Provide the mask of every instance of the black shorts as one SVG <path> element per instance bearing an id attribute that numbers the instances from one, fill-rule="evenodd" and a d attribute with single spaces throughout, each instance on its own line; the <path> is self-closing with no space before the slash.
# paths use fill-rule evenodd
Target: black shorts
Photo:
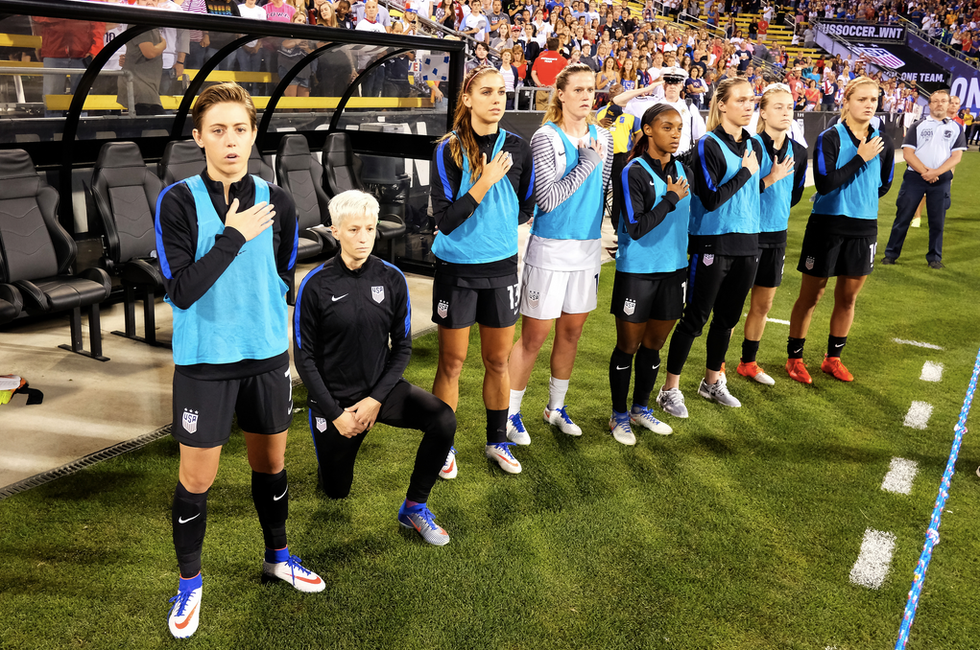
<path id="1" fill-rule="evenodd" d="M 872 272 L 877 243 L 877 236 L 853 237 L 828 233 L 821 230 L 808 227 L 803 241 L 798 270 L 804 274 L 822 278 L 841 276 L 867 276 Z"/>
<path id="2" fill-rule="evenodd" d="M 616 271 L 610 312 L 618 319 L 633 323 L 643 323 L 651 319 L 668 321 L 681 319 L 686 298 L 687 278 L 687 268 L 671 272 L 642 274 Z"/>
<path id="3" fill-rule="evenodd" d="M 506 328 L 515 324 L 519 316 L 520 296 L 517 272 L 503 277 L 481 278 L 437 277 L 433 285 L 432 304 L 432 322 L 449 329 L 456 329 L 469 327 L 476 323 L 491 328 Z"/>
<path id="4" fill-rule="evenodd" d="M 782 280 L 785 263 L 785 246 L 776 248 L 764 248 L 760 250 L 759 263 L 756 274 L 754 285 L 762 287 L 775 288 L 780 286 Z"/>
<path id="5" fill-rule="evenodd" d="M 239 425 L 244 431 L 259 434 L 277 434 L 288 429 L 292 419 L 292 384 L 288 362 L 273 371 L 245 378 L 212 381 L 193 379 L 175 370 L 173 385 L 173 416 L 172 435 L 179 442 L 190 447 L 211 448 L 224 445 L 230 438 L 233 415 L 237 415 Z"/>

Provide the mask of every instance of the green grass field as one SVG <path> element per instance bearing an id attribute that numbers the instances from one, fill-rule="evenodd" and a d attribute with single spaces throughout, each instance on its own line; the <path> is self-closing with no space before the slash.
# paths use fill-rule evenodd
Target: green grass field
<path id="1" fill-rule="evenodd" d="M 586 435 L 574 440 L 544 426 L 539 415 L 547 393 L 547 354 L 541 356 L 525 400 L 525 419 L 534 443 L 516 451 L 525 472 L 508 476 L 485 461 L 478 334 L 462 379 L 458 437 L 460 477 L 437 485 L 429 504 L 453 539 L 447 548 L 431 548 L 395 522 L 416 451 L 417 434 L 378 426 L 360 451 L 352 496 L 333 503 L 316 494 L 315 460 L 304 412 L 297 413 L 286 459 L 291 483 L 290 547 L 329 582 L 324 594 L 302 595 L 285 584 L 260 585 L 262 539 L 250 497 L 250 476 L 240 435 L 230 442 L 209 503 L 209 528 L 204 550 L 205 595 L 200 629 L 185 648 L 660 648 L 864 650 L 892 648 L 980 339 L 976 247 L 980 237 L 980 159 L 971 152 L 957 174 L 945 235 L 945 271 L 925 267 L 926 228 L 912 230 L 898 266 L 876 268 L 862 295 L 844 359 L 857 379 L 848 386 L 818 372 L 828 330 L 830 300 L 817 307 L 806 356 L 816 380 L 811 388 L 790 381 L 783 370 L 787 326 L 770 322 L 758 360 L 778 381 L 769 389 L 732 374 L 729 387 L 745 406 L 729 411 L 696 397 L 705 342 L 697 341 L 682 382 L 692 416 L 669 437 L 641 434 L 636 448 L 624 448 L 609 437 L 608 359 L 616 336 L 608 307 L 614 268 L 603 267 L 599 308 L 587 322 L 567 403 Z M 143 648 L 175 646 L 164 621 L 177 583 L 169 507 L 178 463 L 175 442 L 166 440 L 0 502 L 0 648 Z M 980 570 L 980 478 L 980 441 L 967 434 L 909 646 L 919 650 L 980 648 L 976 619 Z M 880 591 L 856 586 L 848 578 L 867 527 L 898 536 L 891 572 Z M 793 211 L 785 279 L 770 317 L 787 320 L 800 283 L 795 267 L 809 205 L 806 199 Z M 880 484 L 894 456 L 917 460 L 921 466 L 910 497 L 881 491 Z M 430 389 L 437 355 L 435 336 L 418 338 L 407 379 Z M 927 401 L 936 407 L 925 431 L 901 425 L 912 400 Z M 892 220 L 900 176 L 881 204 L 879 261 Z M 924 361 L 942 362 L 946 370 L 939 384 L 918 380 Z M 894 337 L 940 344 L 942 352 L 895 344 Z M 739 328 L 729 355 L 730 369 L 738 356 Z"/>

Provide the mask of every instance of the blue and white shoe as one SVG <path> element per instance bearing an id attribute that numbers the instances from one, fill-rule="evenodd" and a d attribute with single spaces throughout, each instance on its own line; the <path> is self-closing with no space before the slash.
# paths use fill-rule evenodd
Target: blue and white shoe
<path id="1" fill-rule="evenodd" d="M 457 453 L 453 445 L 451 448 L 443 467 L 439 472 L 439 476 L 444 479 L 453 479 L 457 476 L 458 470 L 458 466 L 456 460 L 456 455 Z"/>
<path id="2" fill-rule="evenodd" d="M 634 405 L 630 413 L 630 420 L 632 423 L 645 428 L 660 435 L 668 435 L 672 434 L 672 428 L 668 425 L 655 418 L 652 408 Z"/>
<path id="3" fill-rule="evenodd" d="M 403 527 L 415 529 L 427 543 L 437 546 L 443 546 L 449 543 L 450 539 L 446 531 L 435 523 L 434 516 L 424 502 L 408 508 L 403 501 L 397 517 L 398 521 Z"/>
<path id="4" fill-rule="evenodd" d="M 522 470 L 521 465 L 508 449 L 515 443 L 510 442 L 506 443 L 487 444 L 485 451 L 487 458 L 498 463 L 502 470 L 511 474 L 519 474 Z"/>
<path id="5" fill-rule="evenodd" d="M 168 626 L 171 633 L 175 638 L 186 638 L 192 636 L 199 626 L 200 608 L 202 597 L 202 576 L 200 573 L 192 579 L 180 579 L 178 594 L 169 601 L 173 604 L 168 615 Z"/>
<path id="6" fill-rule="evenodd" d="M 289 555 L 287 560 L 280 562 L 272 562 L 264 561 L 263 566 L 263 575 L 267 578 L 275 578 L 288 582 L 298 590 L 304 592 L 322 592 L 325 588 L 325 583 L 320 576 L 302 566 L 302 560 L 294 555 Z"/>
<path id="7" fill-rule="evenodd" d="M 571 436 L 582 436 L 582 429 L 572 421 L 568 415 L 566 405 L 551 411 L 547 408 L 544 409 L 543 416 L 545 423 L 558 427 L 560 431 Z"/>
<path id="8" fill-rule="evenodd" d="M 506 434 L 508 439 L 512 442 L 518 445 L 525 446 L 530 445 L 531 441 L 530 437 L 523 423 L 521 414 L 519 412 L 508 417 L 506 428 Z"/>
<path id="9" fill-rule="evenodd" d="M 618 413 L 614 411 L 609 422 L 610 431 L 615 440 L 620 443 L 629 446 L 635 445 L 636 439 L 630 425 L 631 417 L 629 413 Z"/>

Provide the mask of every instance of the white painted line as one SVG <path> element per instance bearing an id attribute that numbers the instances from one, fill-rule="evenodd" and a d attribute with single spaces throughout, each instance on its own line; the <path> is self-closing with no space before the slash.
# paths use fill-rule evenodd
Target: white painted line
<path id="1" fill-rule="evenodd" d="M 883 481 L 881 489 L 887 491 L 907 495 L 911 493 L 912 485 L 918 470 L 917 462 L 896 457 L 891 459 L 890 468 Z"/>
<path id="2" fill-rule="evenodd" d="M 868 528 L 865 532 L 859 556 L 850 573 L 850 579 L 853 583 L 873 589 L 880 589 L 888 574 L 896 540 L 895 534 L 878 531 Z"/>
<path id="3" fill-rule="evenodd" d="M 790 325 L 790 321 L 786 320 L 771 318 L 767 318 L 767 321 L 770 322 L 779 324 L 784 325 Z"/>
<path id="4" fill-rule="evenodd" d="M 922 369 L 920 380 L 931 382 L 940 382 L 942 377 L 944 366 L 942 363 L 935 363 L 930 361 L 926 361 Z"/>
<path id="5" fill-rule="evenodd" d="M 943 348 L 939 346 L 932 344 L 921 342 L 894 338 L 893 341 L 900 344 L 910 345 L 934 350 L 943 350 Z"/>
<path id="6" fill-rule="evenodd" d="M 931 416 L 933 406 L 925 402 L 917 401 L 913 401 L 908 412 L 905 417 L 904 422 L 904 426 L 910 427 L 916 429 L 926 429 L 928 421 Z"/>

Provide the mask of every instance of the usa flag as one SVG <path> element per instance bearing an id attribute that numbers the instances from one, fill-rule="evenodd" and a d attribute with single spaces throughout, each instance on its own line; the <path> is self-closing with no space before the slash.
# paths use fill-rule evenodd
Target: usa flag
<path id="1" fill-rule="evenodd" d="M 892 70 L 896 70 L 905 66 L 905 62 L 894 54 L 888 50 L 880 48 L 855 48 L 862 57 L 869 59 L 881 67 Z"/>

